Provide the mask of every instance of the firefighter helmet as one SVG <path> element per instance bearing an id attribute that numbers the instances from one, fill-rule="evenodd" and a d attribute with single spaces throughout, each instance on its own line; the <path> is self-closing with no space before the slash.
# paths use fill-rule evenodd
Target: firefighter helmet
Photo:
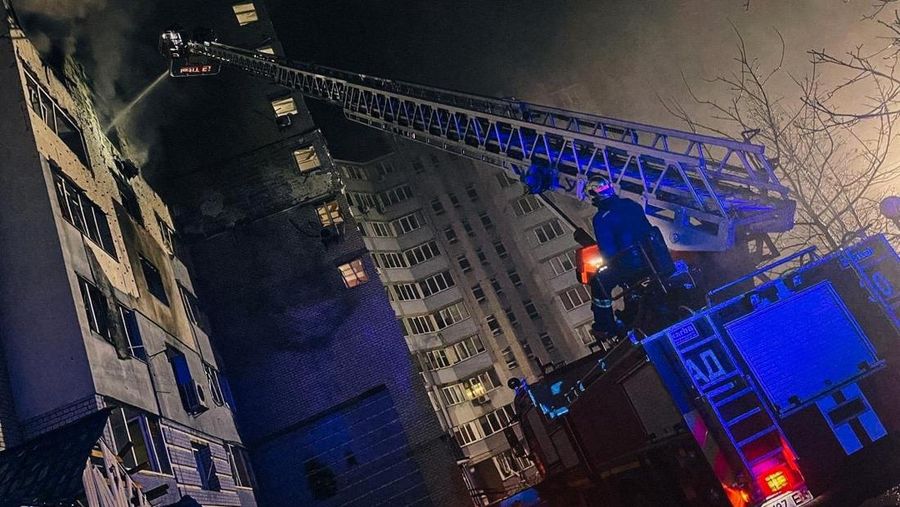
<path id="1" fill-rule="evenodd" d="M 585 193 L 590 197 L 592 201 L 596 202 L 604 200 L 615 195 L 615 190 L 610 181 L 603 177 L 595 177 L 589 180 L 585 188 Z"/>

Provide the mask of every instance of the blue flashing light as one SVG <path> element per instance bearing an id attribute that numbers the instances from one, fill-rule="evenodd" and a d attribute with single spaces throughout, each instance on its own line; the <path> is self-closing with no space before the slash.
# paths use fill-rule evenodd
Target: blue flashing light
<path id="1" fill-rule="evenodd" d="M 555 395 L 559 395 L 561 393 L 563 385 L 563 381 L 558 381 L 553 384 L 550 387 L 551 394 Z"/>
<path id="2" fill-rule="evenodd" d="M 531 165 L 525 173 L 522 178 L 523 183 L 527 186 L 529 193 L 535 194 L 539 194 L 545 191 L 552 190 L 559 187 L 558 170 L 549 167 L 537 165 Z"/>

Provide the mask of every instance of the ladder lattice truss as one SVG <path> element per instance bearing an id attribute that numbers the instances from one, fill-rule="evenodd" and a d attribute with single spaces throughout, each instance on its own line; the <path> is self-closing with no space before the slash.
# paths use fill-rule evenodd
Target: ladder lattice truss
<path id="1" fill-rule="evenodd" d="M 189 42 L 187 51 L 268 79 L 310 97 L 340 105 L 348 119 L 511 171 L 521 177 L 531 170 L 553 178 L 553 189 L 582 200 L 584 184 L 595 174 L 612 180 L 622 195 L 643 203 L 650 219 L 662 229 L 671 246 L 681 250 L 723 251 L 748 234 L 786 231 L 793 225 L 794 203 L 788 197 L 788 189 L 780 184 L 760 145 L 646 125 L 504 99 L 491 98 L 384 79 L 317 66 L 279 60 L 268 55 L 211 42 Z"/>

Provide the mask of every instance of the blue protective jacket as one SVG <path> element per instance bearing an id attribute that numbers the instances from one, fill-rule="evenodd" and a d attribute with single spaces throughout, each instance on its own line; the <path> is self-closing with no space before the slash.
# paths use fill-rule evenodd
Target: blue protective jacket
<path id="1" fill-rule="evenodd" d="M 652 226 L 647 218 L 641 205 L 629 199 L 623 199 L 617 196 L 612 196 L 598 203 L 598 210 L 593 219 L 593 226 L 596 240 L 601 254 L 608 262 L 629 247 L 640 242 L 650 233 Z M 629 255 L 625 255 L 617 260 L 614 264 L 630 268 L 636 259 L 631 260 Z"/>

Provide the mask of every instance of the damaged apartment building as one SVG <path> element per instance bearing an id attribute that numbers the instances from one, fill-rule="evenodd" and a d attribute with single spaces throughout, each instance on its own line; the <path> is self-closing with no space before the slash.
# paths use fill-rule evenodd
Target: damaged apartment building
<path id="1" fill-rule="evenodd" d="M 70 478 L 80 479 L 89 455 L 97 456 L 99 442 L 120 456 L 111 463 L 138 484 L 126 494 L 152 499 L 153 505 L 169 505 L 189 496 L 203 505 L 256 506 L 252 472 L 234 422 L 235 405 L 208 336 L 208 328 L 198 306 L 191 276 L 173 243 L 173 224 L 169 209 L 131 163 L 123 162 L 100 128 L 77 67 L 68 61 L 65 72 L 45 66 L 9 12 L 0 21 L 0 284 L 0 448 L 13 449 L 1 455 L 0 497 L 5 502 L 28 504 L 61 504 L 83 493 L 59 488 Z M 77 431 L 81 420 L 101 423 L 82 455 L 65 454 L 87 436 Z M 29 469 L 17 465 L 16 459 L 29 461 Z"/>

